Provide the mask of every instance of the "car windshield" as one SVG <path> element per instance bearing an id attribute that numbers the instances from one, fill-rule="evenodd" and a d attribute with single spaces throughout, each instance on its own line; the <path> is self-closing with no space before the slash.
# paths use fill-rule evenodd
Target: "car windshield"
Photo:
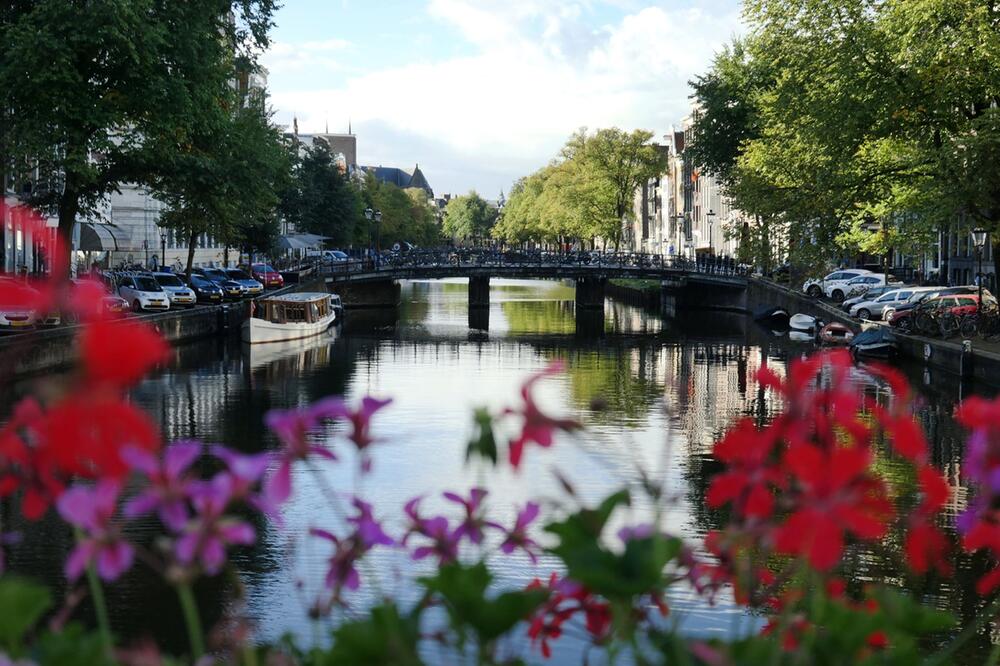
<path id="1" fill-rule="evenodd" d="M 197 286 L 201 287 L 210 286 L 211 284 L 209 281 L 202 277 L 197 275 L 191 275 L 191 284 Z"/>
<path id="2" fill-rule="evenodd" d="M 331 251 L 331 255 L 337 258 L 343 259 L 347 259 L 347 255 L 343 252 L 339 251 Z"/>
<path id="3" fill-rule="evenodd" d="M 227 276 L 234 280 L 247 280 L 252 279 L 246 273 L 240 270 L 236 269 L 230 269 L 226 271 Z"/>
<path id="4" fill-rule="evenodd" d="M 269 265 L 265 265 L 257 265 L 256 269 L 258 272 L 275 273 L 275 269 Z"/>
<path id="5" fill-rule="evenodd" d="M 154 292 L 163 291 L 159 284 L 154 278 L 150 277 L 139 276 L 135 278 L 135 283 L 138 290 L 145 291 Z"/>
<path id="6" fill-rule="evenodd" d="M 185 285 L 177 276 L 164 274 L 155 276 L 156 281 L 162 286 L 178 287 L 182 287 Z"/>
<path id="7" fill-rule="evenodd" d="M 206 277 L 220 279 L 227 279 L 226 275 L 223 271 L 216 269 L 204 269 L 204 274 Z"/>

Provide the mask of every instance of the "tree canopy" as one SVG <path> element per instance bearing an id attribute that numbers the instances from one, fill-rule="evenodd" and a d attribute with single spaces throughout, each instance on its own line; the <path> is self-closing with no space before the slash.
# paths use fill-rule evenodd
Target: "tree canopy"
<path id="1" fill-rule="evenodd" d="M 442 231 L 444 235 L 456 240 L 462 241 L 485 238 L 489 236 L 491 228 L 496 220 L 496 212 L 476 191 L 471 191 L 466 195 L 458 196 L 453 198 L 449 201 L 445 210 L 442 226 Z"/>

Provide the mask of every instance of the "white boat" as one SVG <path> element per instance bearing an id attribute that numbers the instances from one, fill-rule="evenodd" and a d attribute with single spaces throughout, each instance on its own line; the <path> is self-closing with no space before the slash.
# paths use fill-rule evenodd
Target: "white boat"
<path id="1" fill-rule="evenodd" d="M 242 324 L 242 341 L 252 344 L 296 340 L 315 336 L 323 333 L 335 322 L 336 314 L 329 293 L 319 292 L 299 292 L 268 298 L 258 299 L 252 302 L 250 318 Z"/>
<path id="2" fill-rule="evenodd" d="M 805 314 L 800 313 L 792 316 L 789 321 L 789 327 L 794 330 L 805 332 L 812 332 L 816 328 L 817 322 L 816 318 Z"/>

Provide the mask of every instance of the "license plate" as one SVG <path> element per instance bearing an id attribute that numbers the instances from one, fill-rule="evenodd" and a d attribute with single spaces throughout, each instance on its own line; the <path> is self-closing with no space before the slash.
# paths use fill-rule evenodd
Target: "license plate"
<path id="1" fill-rule="evenodd" d="M 22 327 L 29 326 L 31 322 L 26 320 L 23 320 L 19 321 L 11 321 L 10 323 L 12 327 Z"/>

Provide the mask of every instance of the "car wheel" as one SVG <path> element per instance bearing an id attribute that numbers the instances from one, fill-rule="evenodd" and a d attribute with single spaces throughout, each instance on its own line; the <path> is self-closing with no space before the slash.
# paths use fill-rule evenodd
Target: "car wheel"
<path id="1" fill-rule="evenodd" d="M 141 304 L 139 300 L 135 300 L 132 304 L 132 311 L 135 312 L 141 312 L 142 308 Z"/>
<path id="2" fill-rule="evenodd" d="M 857 315 L 860 320 L 864 321 L 869 320 L 871 315 L 870 310 L 863 308 L 858 310 Z"/>
<path id="3" fill-rule="evenodd" d="M 840 303 L 844 301 L 845 297 L 844 292 L 838 289 L 839 290 L 834 290 L 832 294 L 832 298 L 835 302 Z"/>
<path id="4" fill-rule="evenodd" d="M 808 296 L 814 298 L 818 298 L 821 296 L 822 292 L 821 288 L 817 285 L 811 285 L 807 291 Z"/>

